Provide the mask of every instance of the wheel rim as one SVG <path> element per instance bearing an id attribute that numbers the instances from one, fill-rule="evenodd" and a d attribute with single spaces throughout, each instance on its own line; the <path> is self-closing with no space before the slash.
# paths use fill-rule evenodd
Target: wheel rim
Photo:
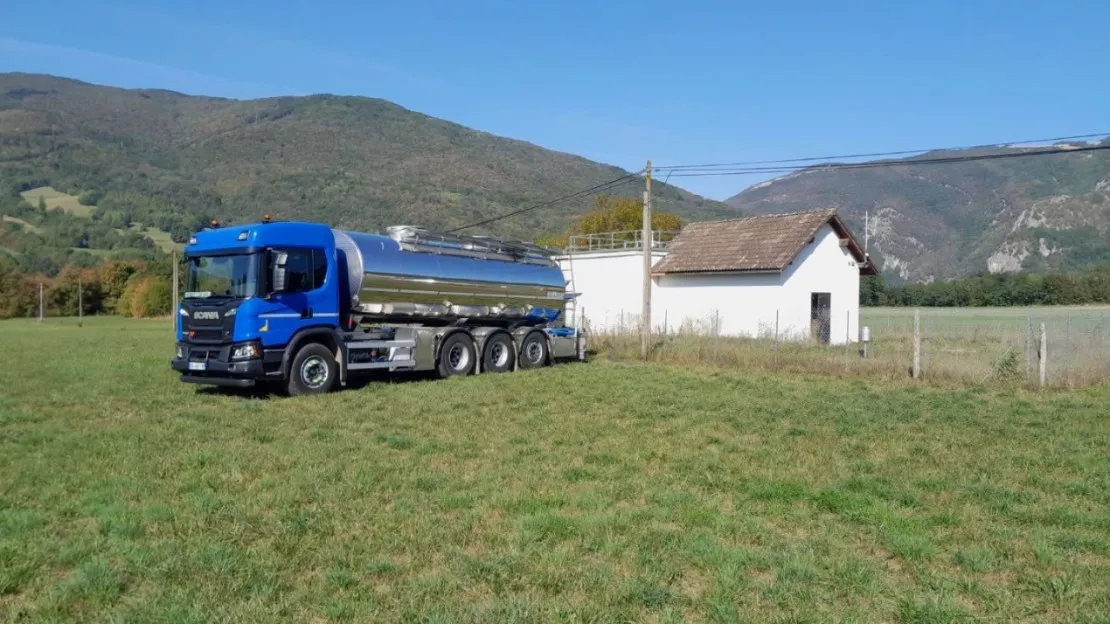
<path id="1" fill-rule="evenodd" d="M 525 346 L 525 354 L 531 364 L 539 364 L 543 358 L 543 345 L 537 340 L 532 340 Z"/>
<path id="2" fill-rule="evenodd" d="M 462 371 L 467 369 L 470 363 L 470 351 L 464 344 L 455 344 L 449 349 L 447 358 L 449 367 L 455 371 Z"/>
<path id="3" fill-rule="evenodd" d="M 507 365 L 509 357 L 509 350 L 503 342 L 499 341 L 490 346 L 490 354 L 493 368 L 501 368 Z"/>
<path id="4" fill-rule="evenodd" d="M 300 368 L 300 374 L 303 384 L 311 389 L 318 389 L 324 386 L 328 380 L 330 374 L 328 364 L 321 356 L 313 355 L 305 359 Z"/>

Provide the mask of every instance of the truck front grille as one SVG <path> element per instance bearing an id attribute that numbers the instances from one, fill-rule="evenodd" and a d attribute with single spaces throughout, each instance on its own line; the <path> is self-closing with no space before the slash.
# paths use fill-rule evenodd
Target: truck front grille
<path id="1" fill-rule="evenodd" d="M 189 354 L 189 360 L 202 361 L 212 359 L 218 359 L 220 355 L 220 350 L 190 349 Z"/>
<path id="2" fill-rule="evenodd" d="M 189 336 L 190 340 L 201 342 L 219 342 L 223 340 L 228 332 L 221 329 L 197 329 L 189 331 Z"/>

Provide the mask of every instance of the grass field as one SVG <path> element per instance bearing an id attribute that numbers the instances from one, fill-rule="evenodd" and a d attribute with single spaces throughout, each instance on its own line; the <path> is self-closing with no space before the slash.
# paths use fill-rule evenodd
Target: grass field
<path id="1" fill-rule="evenodd" d="M 148 238 L 152 240 L 161 251 L 168 253 L 176 248 L 179 252 L 184 249 L 184 245 L 173 241 L 170 233 L 160 229 L 151 227 L 145 227 L 140 223 L 133 223 L 129 229 L 141 233 Z"/>
<path id="2" fill-rule="evenodd" d="M 58 209 L 77 216 L 88 218 L 92 216 L 93 207 L 80 204 L 77 196 L 64 193 L 47 186 L 22 192 L 20 196 L 33 205 L 37 205 L 40 195 L 49 210 Z M 140 223 L 134 223 L 128 230 L 140 232 L 150 240 L 162 251 L 167 253 L 176 248 L 180 251 L 185 246 L 173 242 L 170 233 L 160 229 L 151 227 L 145 227 Z M 29 230 L 38 233 L 41 229 L 15 217 L 2 216 L 4 220 L 20 223 Z"/>
<path id="3" fill-rule="evenodd" d="M 939 330 L 952 328 L 963 329 L 978 327 L 989 329 L 997 327 L 1022 329 L 1029 320 L 1036 323 L 1042 322 L 1063 325 L 1069 322 L 1076 331 L 1091 331 L 1110 327 L 1110 307 L 1095 305 L 1083 306 L 997 307 L 921 308 L 921 315 Z M 878 330 L 889 324 L 900 327 L 912 327 L 914 309 L 905 307 L 862 307 L 860 311 L 863 324 L 868 324 Z"/>
<path id="4" fill-rule="evenodd" d="M 41 228 L 29 223 L 25 220 L 7 215 L 0 215 L 0 220 L 7 222 L 19 224 L 21 226 L 26 230 L 35 233 L 41 233 Z"/>
<path id="5" fill-rule="evenodd" d="M 172 344 L 168 323 L 88 318 L 80 329 L 74 321 L 0 322 L 0 620 L 151 622 L 251 621 L 576 622 L 778 621 L 941 622 L 979 621 L 1108 622 L 1110 597 L 1110 387 L 1037 393 L 977 386 L 958 387 L 723 369 L 595 361 L 499 376 L 407 383 L 379 381 L 323 397 L 295 399 L 206 391 L 179 383 L 167 366 Z"/>
<path id="6" fill-rule="evenodd" d="M 38 205 L 40 196 L 49 210 L 57 209 L 80 217 L 92 217 L 92 207 L 80 204 L 77 196 L 64 193 L 49 186 L 26 190 L 21 193 L 22 198 L 33 206 Z"/>

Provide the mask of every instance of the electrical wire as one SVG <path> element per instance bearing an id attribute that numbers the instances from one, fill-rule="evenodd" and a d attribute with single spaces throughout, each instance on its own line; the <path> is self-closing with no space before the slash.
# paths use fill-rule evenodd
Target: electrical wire
<path id="1" fill-rule="evenodd" d="M 448 230 L 448 233 L 455 233 L 467 229 L 484 225 L 514 216 L 543 208 L 574 199 L 578 199 L 609 190 L 627 182 L 633 179 L 637 179 L 644 170 L 640 170 L 580 191 L 538 204 L 499 215 Z"/>
<path id="2" fill-rule="evenodd" d="M 671 170 L 694 169 L 721 167 L 741 167 L 753 165 L 761 165 L 812 162 L 856 158 L 873 158 L 919 154 L 931 152 L 950 151 L 961 151 L 977 149 L 985 149 L 1047 143 L 1054 143 L 1072 140 L 1103 138 L 1110 136 L 1110 132 L 1103 132 L 1019 141 L 958 147 L 906 150 L 811 157 L 771 160 L 746 161 L 727 163 L 712 163 L 693 165 L 672 165 L 654 166 L 652 170 Z"/>
<path id="3" fill-rule="evenodd" d="M 1110 150 L 1110 144 L 1103 145 L 1063 148 L 1056 148 L 989 154 L 879 161 L 859 163 L 830 163 L 826 164 L 772 167 L 754 167 L 730 169 L 688 169 L 675 172 L 672 177 L 736 176 L 760 174 L 777 174 L 801 172 L 811 172 L 892 167 L 900 167 L 980 161 L 1080 153 L 1097 151 Z"/>
<path id="4" fill-rule="evenodd" d="M 668 172 L 663 184 L 672 177 L 739 176 L 744 175 L 793 173 L 803 171 L 830 171 L 848 169 L 862 169 L 956 163 L 1110 150 L 1110 143 L 1074 147 L 1026 148 L 1020 151 L 985 154 L 886 160 L 857 163 L 792 164 L 840 159 L 899 156 L 933 152 L 960 151 L 1018 146 L 1025 144 L 1047 143 L 1107 137 L 1110 133 L 1091 133 L 1085 134 L 1005 143 L 948 148 L 865 153 L 832 156 L 692 165 L 656 166 L 653 171 Z M 452 233 L 489 224 L 511 217 L 606 191 L 638 178 L 645 171 L 641 169 L 606 182 L 544 202 L 447 230 Z M 755 165 L 778 165 L 764 167 Z"/>

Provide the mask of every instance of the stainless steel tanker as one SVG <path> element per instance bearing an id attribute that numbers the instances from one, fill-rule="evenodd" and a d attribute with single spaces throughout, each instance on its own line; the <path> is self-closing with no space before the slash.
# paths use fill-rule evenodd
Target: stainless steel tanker
<path id="1" fill-rule="evenodd" d="M 537 325 L 557 320 L 565 309 L 566 283 L 561 269 L 551 257 L 554 252 L 534 245 L 486 238 L 434 233 L 411 226 L 393 226 L 383 235 L 332 230 L 340 257 L 340 272 L 346 275 L 346 292 L 353 315 L 365 321 L 401 321 L 437 324 L 455 323 L 509 325 Z"/>

